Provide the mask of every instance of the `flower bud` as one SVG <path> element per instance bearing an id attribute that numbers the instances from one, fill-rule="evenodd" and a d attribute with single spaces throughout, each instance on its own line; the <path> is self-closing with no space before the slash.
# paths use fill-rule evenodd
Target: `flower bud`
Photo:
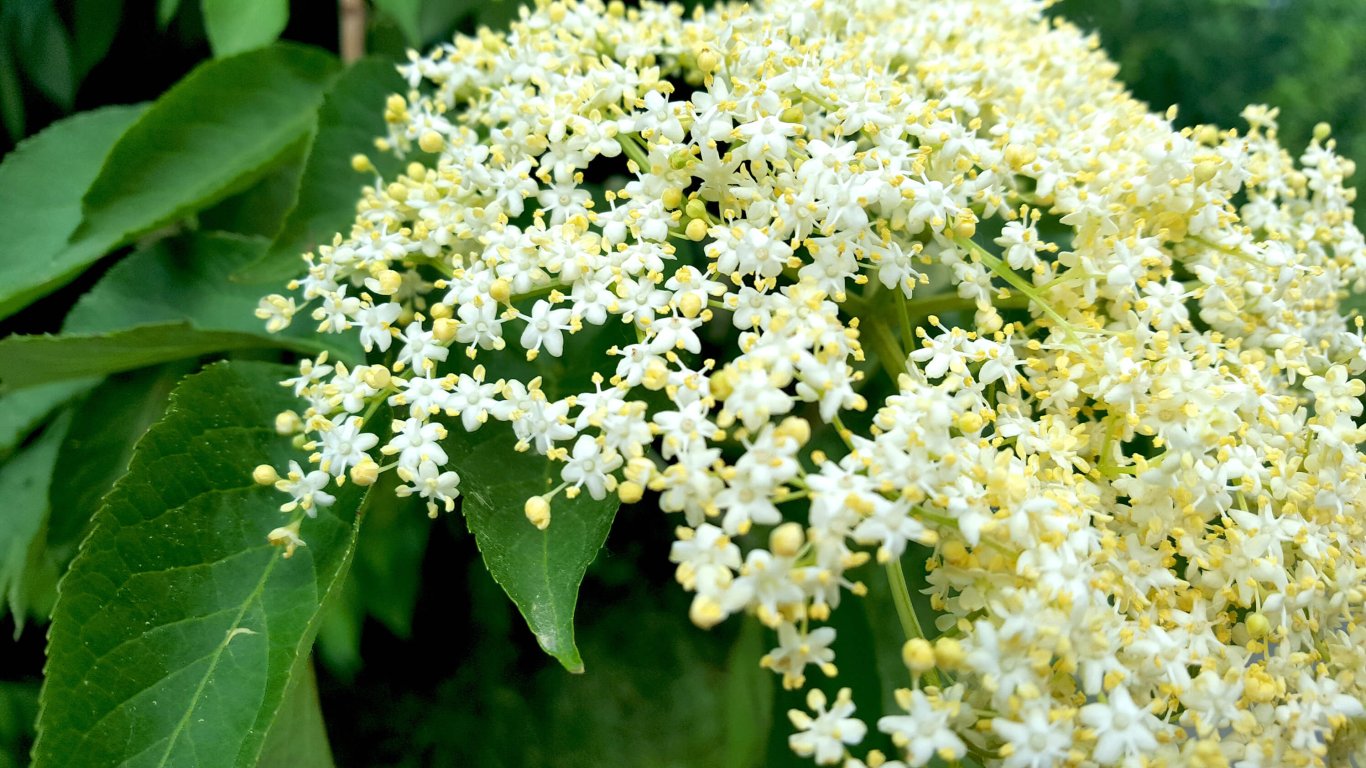
<path id="1" fill-rule="evenodd" d="M 642 457 L 631 458 L 627 463 L 623 473 L 627 480 L 643 486 L 648 483 L 650 479 L 655 473 L 655 466 L 650 459 Z"/>
<path id="2" fill-rule="evenodd" d="M 255 483 L 265 486 L 272 486 L 279 480 L 279 476 L 276 470 L 273 466 L 267 464 L 263 464 L 257 466 L 253 471 L 252 476 Z"/>
<path id="3" fill-rule="evenodd" d="M 275 423 L 275 429 L 278 435 L 293 435 L 299 432 L 302 427 L 302 421 L 298 414 L 291 410 L 280 413 L 276 416 Z"/>
<path id="4" fill-rule="evenodd" d="M 783 557 L 795 557 L 805 542 L 805 535 L 800 524 L 793 522 L 787 522 L 778 526 L 770 533 L 769 542 L 770 550 L 776 555 Z"/>
<path id="5" fill-rule="evenodd" d="M 959 641 L 953 638 L 941 637 L 934 642 L 934 653 L 936 665 L 943 669 L 951 671 L 960 668 L 966 658 L 966 653 Z"/>
<path id="6" fill-rule="evenodd" d="M 544 530 L 549 527 L 551 511 L 549 503 L 543 496 L 534 496 L 526 500 L 524 511 L 527 518 L 538 530 Z"/>
<path id="7" fill-rule="evenodd" d="M 373 277 L 365 279 L 365 285 L 372 291 L 381 295 L 388 296 L 397 293 L 402 283 L 402 276 L 396 271 L 389 269 L 382 269 Z"/>
<path id="8" fill-rule="evenodd" d="M 443 138 L 440 134 L 433 130 L 426 130 L 419 138 L 418 142 L 419 146 L 424 152 L 431 153 L 437 153 L 443 148 L 445 143 Z"/>
<path id="9" fill-rule="evenodd" d="M 696 595 L 690 607 L 689 616 L 693 623 L 700 628 L 707 629 L 715 625 L 725 618 L 724 611 L 715 599 L 704 595 Z"/>
<path id="10" fill-rule="evenodd" d="M 392 375 L 390 370 L 386 367 L 382 365 L 373 365 L 367 367 L 363 375 L 364 382 L 369 386 L 377 390 L 382 390 L 388 387 L 392 380 Z"/>
<path id="11" fill-rule="evenodd" d="M 627 480 L 619 484 L 617 490 L 618 495 L 622 503 L 627 504 L 633 504 L 639 502 L 643 496 L 644 491 L 644 487 L 639 483 Z"/>
<path id="12" fill-rule="evenodd" d="M 374 484 L 378 479 L 380 472 L 380 467 L 374 460 L 367 456 L 350 469 L 349 475 L 352 482 L 361 487 L 367 487 Z"/>
<path id="13" fill-rule="evenodd" d="M 811 434 L 811 428 L 808 420 L 798 417 L 786 417 L 778 426 L 774 433 L 776 437 L 793 439 L 798 445 L 804 445 L 809 441 Z"/>
<path id="14" fill-rule="evenodd" d="M 696 293 L 690 292 L 685 294 L 679 299 L 678 308 L 686 318 L 696 318 L 701 311 L 704 305 L 701 298 Z"/>
<path id="15" fill-rule="evenodd" d="M 705 49 L 697 55 L 697 64 L 700 71 L 704 74 L 710 74 L 714 72 L 721 66 L 722 60 L 720 55 L 715 51 L 711 49 Z"/>
<path id="16" fill-rule="evenodd" d="M 499 303 L 504 304 L 508 303 L 511 297 L 511 287 L 509 282 L 504 279 L 500 278 L 494 280 L 491 284 L 489 290 L 489 296 Z"/>
<path id="17" fill-rule="evenodd" d="M 902 650 L 902 659 L 909 670 L 916 674 L 921 674 L 935 668 L 935 652 L 929 642 L 922 638 L 913 638 L 906 641 Z"/>
<path id="18" fill-rule="evenodd" d="M 699 242 L 706 237 L 708 229 L 706 222 L 701 219 L 692 219 L 687 225 L 685 229 L 685 236 L 689 239 L 695 242 Z"/>
<path id="19" fill-rule="evenodd" d="M 448 343 L 454 339 L 457 328 L 457 322 L 450 318 L 437 318 L 433 324 L 433 335 L 436 340 L 444 344 Z"/>

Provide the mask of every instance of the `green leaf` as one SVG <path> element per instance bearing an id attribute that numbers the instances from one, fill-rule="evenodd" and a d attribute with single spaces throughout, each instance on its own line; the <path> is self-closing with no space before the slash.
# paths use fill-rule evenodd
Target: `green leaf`
<path id="1" fill-rule="evenodd" d="M 98 176 L 84 196 L 85 219 L 76 237 L 121 242 L 173 221 L 240 190 L 269 170 L 277 159 L 312 128 L 317 108 L 339 68 L 335 58 L 315 48 L 284 44 L 202 64 L 163 95 L 115 144 Z"/>
<path id="2" fill-rule="evenodd" d="M 172 390 L 181 378 L 192 369 L 187 364 L 163 366 L 110 378 L 95 388 L 74 411 L 71 427 L 67 430 L 58 453 L 58 465 L 64 468 L 62 475 L 51 483 L 49 494 L 52 511 L 47 525 L 46 548 L 60 562 L 67 563 L 85 533 L 101 499 L 128 467 L 136 442 L 163 413 Z"/>
<path id="3" fill-rule="evenodd" d="M 157 0 L 157 20 L 158 26 L 161 30 L 165 30 L 173 19 L 179 9 L 181 0 Z"/>
<path id="4" fill-rule="evenodd" d="M 140 106 L 106 108 L 76 115 L 58 122 L 21 144 L 0 163 L 0 230 L 6 234 L 0 240 L 0 318 L 6 317 L 34 300 L 63 285 L 116 245 L 113 241 L 90 238 L 68 245 L 68 240 L 81 221 L 81 198 L 100 170 L 105 157 L 120 136 L 146 109 Z"/>
<path id="5" fill-rule="evenodd" d="M 353 574 L 359 604 L 364 612 L 376 618 L 398 637 L 407 638 L 411 632 L 412 617 L 419 592 L 422 562 L 432 525 L 418 497 L 400 498 L 390 492 L 376 497 L 368 507 L 365 527 L 358 545 Z"/>
<path id="6" fill-rule="evenodd" d="M 422 37 L 421 21 L 422 0 L 374 0 L 374 4 L 377 9 L 391 18 L 403 33 L 409 45 L 416 47 L 421 45 L 425 42 Z"/>
<path id="7" fill-rule="evenodd" d="M 108 53 L 118 29 L 124 8 L 124 0 L 75 0 L 73 9 L 74 67 L 76 80 L 78 84 Z"/>
<path id="8" fill-rule="evenodd" d="M 300 181 L 312 138 L 309 133 L 284 153 L 283 160 L 271 171 L 250 187 L 201 212 L 198 223 L 201 230 L 214 230 L 270 239 L 278 235 L 290 210 L 294 207 L 299 191 Z"/>
<path id="9" fill-rule="evenodd" d="M 16 31 L 19 43 L 18 56 L 24 71 L 40 92 L 65 112 L 70 111 L 74 102 L 75 84 L 73 69 L 73 51 L 70 37 L 50 0 L 32 0 L 17 4 L 20 26 Z"/>
<path id="10" fill-rule="evenodd" d="M 512 22 L 518 18 L 520 9 L 524 4 L 518 0 L 489 0 L 475 6 L 475 18 L 479 24 L 495 30 L 506 31 Z"/>
<path id="11" fill-rule="evenodd" d="M 0 462 L 5 459 L 60 406 L 84 393 L 99 382 L 95 379 L 78 379 L 58 382 L 0 396 Z"/>
<path id="12" fill-rule="evenodd" d="M 200 331 L 184 321 L 147 325 L 109 333 L 66 335 L 11 336 L 0 341 L 0 370 L 4 371 L 0 386 L 16 389 L 68 379 L 120 372 L 170 361 L 228 351 L 282 347 L 308 354 L 317 354 L 321 350 L 318 345 L 298 342 L 282 336 L 274 338 L 237 332 Z"/>
<path id="13" fill-rule="evenodd" d="M 257 768 L 330 768 L 334 765 L 318 696 L 315 673 L 311 662 L 305 662 L 297 675 L 292 679 L 279 713 L 269 733 Z"/>
<path id="14" fill-rule="evenodd" d="M 478 13 L 478 8 L 490 5 L 493 0 L 478 3 L 473 0 L 465 0 L 461 2 L 423 2 L 420 17 L 420 40 L 427 41 L 442 39 L 449 40 L 458 22 L 471 15 Z"/>
<path id="15" fill-rule="evenodd" d="M 319 111 L 317 131 L 304 170 L 296 203 L 263 261 L 246 272 L 253 278 L 282 280 L 302 272 L 300 254 L 312 250 L 318 243 L 330 243 L 334 234 L 349 232 L 356 215 L 356 204 L 363 186 L 374 183 L 375 176 L 358 174 L 351 166 L 351 158 L 358 153 L 370 156 L 382 176 L 392 178 L 401 168 L 400 161 L 388 154 L 375 152 L 374 140 L 384 134 L 383 105 L 388 95 L 404 90 L 404 84 L 391 60 L 368 58 L 357 62 L 338 78 Z"/>
<path id="16" fill-rule="evenodd" d="M 20 757 L 27 754 L 33 735 L 33 723 L 36 718 L 38 706 L 38 682 L 18 682 L 0 681 L 0 767 L 27 765 L 27 760 Z"/>
<path id="17" fill-rule="evenodd" d="M 215 57 L 222 58 L 265 46 L 275 41 L 283 31 L 289 19 L 289 0 L 201 0 L 205 27 Z"/>
<path id="18" fill-rule="evenodd" d="M 399 478 L 393 473 L 386 473 L 371 491 L 371 500 L 367 503 L 365 524 L 357 545 L 354 561 L 343 592 L 326 613 L 319 633 L 316 654 L 333 676 L 350 681 L 362 667 L 361 638 L 367 616 L 374 617 L 395 635 L 405 639 L 409 637 L 421 581 L 422 562 L 432 524 L 418 496 L 400 498 L 394 494 Z"/>
<path id="19" fill-rule="evenodd" d="M 53 473 L 59 447 L 67 427 L 67 419 L 63 418 L 52 423 L 34 444 L 0 467 L 0 499 L 4 499 L 5 514 L 0 515 L 0 594 L 16 622 L 16 632 L 22 628 L 28 605 L 25 581 L 32 545 L 40 535 L 48 509 L 47 488 Z"/>
<path id="20" fill-rule="evenodd" d="M 613 494 L 598 502 L 585 493 L 570 501 L 562 495 L 554 499 L 551 525 L 544 531 L 536 529 L 523 513 L 526 498 L 551 491 L 558 481 L 558 473 L 548 460 L 531 452 L 516 452 L 516 439 L 508 425 L 491 423 L 472 434 L 455 427 L 446 442 L 452 466 L 461 474 L 462 510 L 489 572 L 518 607 L 542 649 L 571 672 L 580 673 L 585 669 L 574 639 L 573 619 L 579 587 L 587 568 L 602 547 L 619 503 Z"/>
<path id="21" fill-rule="evenodd" d="M 116 331 L 151 323 L 184 321 L 201 330 L 234 331 L 265 336 L 264 323 L 253 315 L 260 298 L 270 291 L 283 289 L 283 285 L 232 283 L 227 276 L 258 258 L 267 244 L 263 239 L 220 233 L 202 233 L 161 241 L 133 254 L 112 268 L 72 309 L 63 326 L 64 333 L 90 333 Z M 304 343 L 315 338 L 309 321 L 304 317 L 280 336 Z"/>
<path id="22" fill-rule="evenodd" d="M 13 336 L 0 340 L 0 384 L 15 389 L 62 379 L 131 370 L 153 364 L 231 350 L 277 347 L 314 355 L 327 350 L 334 356 L 352 362 L 363 358 L 357 342 L 348 336 L 314 334 L 306 318 L 280 334 L 268 334 L 253 312 L 259 298 L 278 286 L 230 282 L 228 275 L 258 258 L 265 248 L 265 240 L 222 234 L 198 234 L 187 237 L 160 241 L 120 262 L 71 310 L 60 336 Z"/>
<path id="23" fill-rule="evenodd" d="M 1353 293 L 1341 304 L 1340 309 L 1341 314 L 1349 318 L 1354 314 L 1361 314 L 1366 315 L 1366 292 L 1361 293 Z"/>
<path id="24" fill-rule="evenodd" d="M 265 539 L 279 523 L 280 493 L 251 482 L 252 467 L 263 462 L 279 466 L 300 454 L 271 426 L 275 413 L 298 404 L 277 382 L 290 370 L 273 364 L 218 364 L 184 381 L 174 394 L 167 414 L 138 445 L 129 472 L 115 487 L 96 516 L 95 525 L 61 585 L 51 629 L 34 760 L 35 768 L 130 766 L 255 767 L 292 679 L 303 672 L 322 604 L 340 587 L 353 552 L 362 490 L 348 483 L 335 503 L 304 524 L 302 534 L 308 544 L 287 561 Z"/>
<path id="25" fill-rule="evenodd" d="M 365 614 L 353 574 L 346 582 L 338 597 L 330 602 L 321 619 L 315 650 L 319 660 L 333 676 L 344 681 L 351 681 L 361 667 L 360 643 Z"/>
<path id="26" fill-rule="evenodd" d="M 759 662 L 765 651 L 765 633 L 762 625 L 752 617 L 740 617 L 742 626 L 729 656 L 725 692 L 726 749 L 725 768 L 752 768 L 763 765 L 765 746 L 772 718 L 771 671 L 761 668 Z"/>

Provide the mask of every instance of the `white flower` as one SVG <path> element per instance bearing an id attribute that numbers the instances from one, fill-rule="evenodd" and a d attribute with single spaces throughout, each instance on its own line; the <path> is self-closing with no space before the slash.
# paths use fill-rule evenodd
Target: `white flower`
<path id="1" fill-rule="evenodd" d="M 420 322 L 414 322 L 405 329 L 402 335 L 403 344 L 398 353 L 397 362 L 410 366 L 421 373 L 429 372 L 437 362 L 445 361 L 449 354 L 449 349 L 441 345 L 435 338 L 432 332 L 423 330 Z"/>
<path id="2" fill-rule="evenodd" d="M 580 435 L 574 446 L 570 457 L 561 471 L 562 479 L 576 487 L 587 487 L 591 497 L 595 499 L 604 499 L 609 488 L 610 473 L 622 464 L 621 456 L 611 452 L 604 453 L 595 439 L 588 435 Z"/>
<path id="3" fill-rule="evenodd" d="M 856 711 L 849 688 L 841 688 L 837 694 L 834 704 L 827 710 L 827 698 L 818 688 L 808 692 L 806 702 L 814 717 L 798 709 L 789 710 L 788 717 L 799 732 L 789 736 L 789 746 L 800 756 L 813 758 L 818 765 L 830 765 L 839 763 L 845 755 L 845 745 L 854 745 L 861 742 L 866 733 L 866 725 L 861 721 L 850 716 Z"/>
<path id="4" fill-rule="evenodd" d="M 1156 732 L 1162 729 L 1162 724 L 1149 712 L 1134 703 L 1126 687 L 1121 685 L 1110 691 L 1105 702 L 1097 702 L 1086 705 L 1080 709 L 1079 720 L 1095 732 L 1097 740 L 1091 755 L 1100 765 L 1114 765 L 1123 758 L 1152 751 L 1157 745 Z"/>
<path id="5" fill-rule="evenodd" d="M 398 453 L 398 465 L 415 471 L 426 460 L 442 466 L 448 462 L 448 456 L 439 443 L 446 435 L 446 430 L 438 423 L 424 423 L 418 419 L 395 420 L 393 428 L 394 435 L 381 450 L 386 456 Z"/>
<path id="6" fill-rule="evenodd" d="M 445 407 L 454 415 L 460 416 L 462 427 L 468 432 L 474 432 L 485 422 L 490 415 L 500 419 L 509 419 L 511 408 L 506 404 L 496 399 L 495 395 L 499 388 L 498 383 L 484 381 L 484 371 L 482 367 L 477 367 L 472 376 L 463 373 L 459 375 L 452 391 L 445 402 Z"/>
<path id="7" fill-rule="evenodd" d="M 427 506 L 430 515 L 436 516 L 438 502 L 443 503 L 445 511 L 450 512 L 454 507 L 454 499 L 459 496 L 460 476 L 454 470 L 441 471 L 441 467 L 431 460 L 425 460 L 420 463 L 415 471 L 402 466 L 398 471 L 400 478 L 410 484 L 398 487 L 395 491 L 398 496 L 406 497 L 416 493 L 422 498 L 428 499 Z"/>
<path id="8" fill-rule="evenodd" d="M 379 439 L 377 435 L 361 431 L 361 418 L 353 416 L 341 417 L 333 421 L 330 427 L 322 432 L 322 448 L 320 452 L 320 465 L 322 470 L 338 477 L 342 476 L 348 468 L 355 465 L 366 457 L 368 451 L 376 445 Z"/>
<path id="9" fill-rule="evenodd" d="M 894 743 L 905 750 L 907 764 L 911 766 L 927 765 L 936 756 L 945 761 L 960 760 L 966 753 L 966 745 L 949 725 L 955 713 L 951 711 L 952 702 L 947 703 L 937 698 L 932 700 L 919 690 L 899 689 L 896 693 L 898 704 L 909 714 L 883 717 L 878 720 L 878 730 L 891 735 Z"/>
<path id="10" fill-rule="evenodd" d="M 526 318 L 526 325 L 520 340 L 521 345 L 528 350 L 539 350 L 543 345 L 550 355 L 559 357 L 563 350 L 563 332 L 570 329 L 569 319 L 572 311 L 567 308 L 552 309 L 550 303 L 540 299 L 534 305 L 530 316 Z"/>
<path id="11" fill-rule="evenodd" d="M 331 506 L 335 500 L 334 496 L 324 491 L 331 479 L 325 471 L 315 470 L 305 473 L 296 461 L 290 461 L 288 475 L 275 483 L 277 489 L 289 494 L 293 499 L 280 507 L 281 511 L 288 512 L 300 507 L 307 512 L 310 517 L 316 517 L 317 507 Z"/>
<path id="12" fill-rule="evenodd" d="M 1004 758 L 1001 768 L 1048 768 L 1063 763 L 1073 745 L 1073 739 L 1069 720 L 1062 718 L 1057 722 L 1051 721 L 1047 702 L 1040 700 L 1025 706 L 1017 721 L 998 717 L 991 719 L 991 728 L 1007 745 L 1002 751 Z"/>
<path id="13" fill-rule="evenodd" d="M 804 684 L 804 669 L 809 665 L 815 665 L 829 676 L 836 675 L 834 663 L 835 653 L 830 647 L 835 638 L 835 630 L 830 627 L 820 627 L 808 632 L 800 630 L 791 623 L 783 622 L 777 629 L 779 646 L 770 652 L 761 660 L 761 664 L 783 675 L 785 688 L 798 688 Z"/>
<path id="14" fill-rule="evenodd" d="M 373 348 L 385 353 L 389 349 L 394 333 L 391 326 L 398 318 L 402 311 L 401 304 L 394 302 L 388 302 L 378 305 L 364 306 L 354 312 L 354 323 L 359 327 L 359 339 L 363 349 L 368 353 Z"/>

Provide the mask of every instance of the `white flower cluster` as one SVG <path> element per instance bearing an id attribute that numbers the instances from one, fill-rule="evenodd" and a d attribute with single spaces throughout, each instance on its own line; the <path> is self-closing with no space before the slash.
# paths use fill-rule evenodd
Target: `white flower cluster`
<path id="1" fill-rule="evenodd" d="M 367 187 L 352 231 L 313 253 L 291 296 L 268 296 L 258 313 L 276 329 L 306 311 L 324 332 L 357 334 L 372 362 L 354 367 L 307 360 L 291 384 L 309 408 L 281 416 L 281 431 L 302 434 L 316 469 L 257 473 L 289 494 L 296 522 L 276 539 L 296 546 L 299 514 L 329 502 L 332 483 L 369 483 L 390 470 L 433 511 L 451 509 L 460 483 L 441 444 L 449 432 L 509 421 L 523 447 L 559 463 L 562 486 L 525 507 L 531 522 L 545 528 L 558 493 L 638 501 L 646 494 L 682 521 L 671 555 L 701 627 L 748 612 L 776 631 L 777 645 L 762 662 L 800 688 L 810 667 L 837 675 L 832 610 L 883 563 L 905 627 L 909 687 L 896 692 L 900 713 L 864 724 L 847 689 L 831 699 L 813 688 L 790 745 L 819 764 L 892 768 L 965 758 L 1008 768 L 1072 765 L 1339 766 L 1366 745 L 1366 467 L 1362 455 L 1363 331 L 1338 313 L 1347 289 L 1366 290 L 1366 247 L 1352 220 L 1351 169 L 1323 128 L 1297 164 L 1277 143 L 1274 110 L 1249 108 L 1250 131 L 1177 130 L 1124 93 L 1092 38 L 1043 18 L 1036 0 L 779 0 L 686 15 L 676 6 L 543 2 L 506 33 L 463 37 L 403 67 L 411 92 L 390 98 L 382 147 L 412 160 L 405 172 Z M 541 378 L 488 374 L 541 355 L 600 372 L 590 390 L 552 397 Z M 909 548 L 930 599 L 935 615 L 916 615 L 900 565 Z M 862 746 L 871 727 L 892 737 L 894 759 Z M 385 402 L 397 416 L 392 425 L 369 422 Z"/>

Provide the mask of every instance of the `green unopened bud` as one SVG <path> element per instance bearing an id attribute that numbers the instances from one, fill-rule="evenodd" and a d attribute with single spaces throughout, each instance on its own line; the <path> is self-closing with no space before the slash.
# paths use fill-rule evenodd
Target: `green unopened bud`
<path id="1" fill-rule="evenodd" d="M 701 200 L 697 198 L 691 198 L 687 203 L 684 209 L 685 214 L 690 218 L 695 219 L 708 219 L 709 215 L 705 203 Z"/>

